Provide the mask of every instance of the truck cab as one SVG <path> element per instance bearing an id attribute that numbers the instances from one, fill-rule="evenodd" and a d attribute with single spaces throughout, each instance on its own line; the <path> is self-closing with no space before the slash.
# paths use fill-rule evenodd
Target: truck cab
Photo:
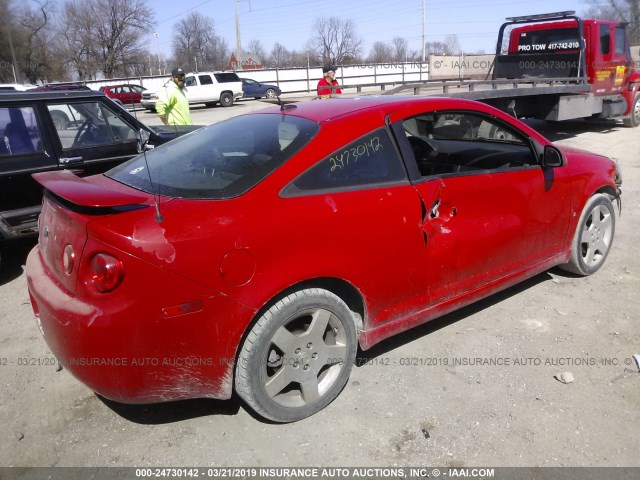
<path id="1" fill-rule="evenodd" d="M 551 78 L 554 74 L 567 73 L 577 69 L 581 47 L 579 22 L 581 23 L 585 55 L 584 62 L 587 81 L 592 87 L 593 94 L 602 95 L 622 92 L 634 70 L 630 49 L 624 25 L 618 22 L 601 20 L 582 20 L 577 19 L 535 24 L 514 28 L 510 33 L 508 55 L 520 55 L 525 58 L 536 56 L 550 64 L 546 72 Z"/>
<path id="2" fill-rule="evenodd" d="M 572 11 L 508 18 L 499 31 L 493 75 L 493 80 L 512 79 L 543 79 L 548 82 L 557 79 L 557 84 L 582 85 L 582 91 L 573 90 L 570 94 L 552 97 L 536 95 L 518 100 L 518 106 L 523 115 L 550 120 L 561 120 L 585 117 L 610 118 L 623 118 L 625 125 L 635 127 L 640 124 L 640 74 L 634 70 L 625 24 L 607 20 L 581 19 Z M 503 42 L 506 30 L 510 28 L 507 46 Z"/>

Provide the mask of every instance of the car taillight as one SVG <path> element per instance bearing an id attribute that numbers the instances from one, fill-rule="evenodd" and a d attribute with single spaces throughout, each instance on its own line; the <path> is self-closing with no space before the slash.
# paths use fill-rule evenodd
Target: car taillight
<path id="1" fill-rule="evenodd" d="M 91 261 L 91 284 L 99 293 L 107 293 L 114 290 L 121 282 L 124 276 L 124 265 L 120 260 L 111 255 L 104 253 L 99 253 L 94 256 Z"/>

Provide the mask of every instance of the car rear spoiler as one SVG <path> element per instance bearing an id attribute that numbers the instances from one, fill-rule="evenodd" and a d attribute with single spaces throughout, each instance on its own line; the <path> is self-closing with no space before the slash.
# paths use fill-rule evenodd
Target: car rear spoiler
<path id="1" fill-rule="evenodd" d="M 48 191 L 52 193 L 57 197 L 81 207 L 89 208 L 104 209 L 138 205 L 145 203 L 149 200 L 149 196 L 142 194 L 128 193 L 106 188 L 97 184 L 88 181 L 77 176 L 68 170 L 37 173 L 31 176 Z"/>

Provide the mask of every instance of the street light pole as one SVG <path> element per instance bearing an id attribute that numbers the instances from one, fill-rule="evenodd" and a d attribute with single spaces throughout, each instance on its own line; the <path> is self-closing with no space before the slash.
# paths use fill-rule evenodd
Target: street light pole
<path id="1" fill-rule="evenodd" d="M 157 41 L 157 51 L 158 59 L 159 75 L 162 75 L 161 65 L 160 52 L 160 51 L 159 32 L 154 32 L 154 36 L 156 37 Z"/>

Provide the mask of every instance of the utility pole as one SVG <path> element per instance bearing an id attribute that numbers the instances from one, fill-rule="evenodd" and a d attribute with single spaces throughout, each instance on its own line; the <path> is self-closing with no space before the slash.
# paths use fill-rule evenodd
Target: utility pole
<path id="1" fill-rule="evenodd" d="M 426 39 L 425 35 L 426 27 L 426 13 L 425 15 L 426 7 L 426 0 L 422 0 L 422 62 L 424 63 L 426 60 Z"/>
<path id="2" fill-rule="evenodd" d="M 236 31 L 236 60 L 238 65 L 238 69 L 241 69 L 242 62 L 241 57 L 242 57 L 241 48 L 240 28 L 238 12 L 238 0 L 235 0 L 235 9 Z"/>

